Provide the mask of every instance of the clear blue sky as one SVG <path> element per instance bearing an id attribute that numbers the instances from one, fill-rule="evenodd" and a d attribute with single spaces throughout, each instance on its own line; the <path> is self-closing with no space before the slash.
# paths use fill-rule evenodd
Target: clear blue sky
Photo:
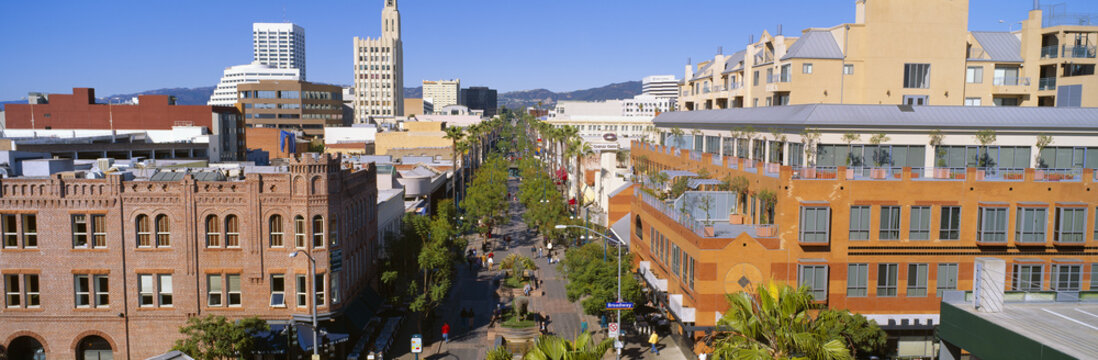
<path id="1" fill-rule="evenodd" d="M 673 74 L 681 78 L 686 58 L 709 59 L 721 45 L 727 54 L 744 45 L 750 35 L 783 24 L 787 36 L 810 26 L 824 27 L 854 20 L 854 0 L 752 1 L 698 0 L 401 0 L 406 85 L 416 86 L 424 79 L 462 78 L 463 85 L 486 85 L 503 91 L 542 88 L 558 91 L 581 89 L 640 78 L 652 74 Z M 0 53 L 0 100 L 17 100 L 30 91 L 65 93 L 73 87 L 95 87 L 99 96 L 168 87 L 215 86 L 225 67 L 251 62 L 251 23 L 288 20 L 305 27 L 309 81 L 342 84 L 351 84 L 352 37 L 378 36 L 382 0 L 294 1 L 205 1 L 113 0 L 49 2 L 11 1 L 0 7 L 0 31 L 4 40 Z M 1032 0 L 970 0 L 970 30 L 1007 30 L 1010 23 L 1024 19 Z M 1068 11 L 1098 13 L 1098 0 L 1067 0 Z"/>

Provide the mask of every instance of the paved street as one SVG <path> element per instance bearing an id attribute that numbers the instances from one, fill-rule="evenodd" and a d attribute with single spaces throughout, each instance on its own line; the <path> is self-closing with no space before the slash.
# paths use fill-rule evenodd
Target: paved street
<path id="1" fill-rule="evenodd" d="M 495 337 L 488 327 L 492 311 L 498 301 L 492 281 L 503 273 L 497 268 L 491 271 L 471 269 L 464 264 L 458 266 L 458 278 L 449 298 L 439 311 L 444 321 L 451 326 L 451 338 L 449 343 L 443 343 L 441 336 L 441 320 L 430 329 L 424 329 L 424 352 L 420 355 L 420 359 L 483 359 L 494 344 Z M 605 334 L 600 327 L 598 319 L 592 316 L 584 315 L 580 304 L 567 301 L 564 276 L 557 270 L 557 264 L 549 265 L 546 257 L 535 259 L 539 269 L 536 274 L 543 284 L 534 294 L 530 311 L 547 313 L 550 319 L 549 332 L 570 339 L 579 334 L 581 321 L 587 321 L 589 330 L 596 332 L 596 339 L 604 338 Z M 542 244 L 540 237 L 529 237 L 526 226 L 522 220 L 522 206 L 512 201 L 511 212 L 511 223 L 497 230 L 494 236 L 495 258 L 498 262 L 513 252 L 533 258 L 536 254 L 531 250 L 532 246 Z M 658 357 L 647 350 L 646 335 L 643 339 L 635 338 L 641 335 L 629 338 L 624 354 L 627 359 L 687 359 L 669 339 L 661 339 L 661 352 Z M 393 350 L 398 355 L 397 359 L 415 359 L 414 355 L 409 352 L 409 339 L 414 330 L 414 322 L 409 321 L 396 341 Z M 475 319 L 472 328 L 463 323 L 460 314 L 463 309 L 473 309 Z M 470 247 L 480 250 L 484 239 L 470 240 Z M 511 236 L 511 246 L 504 249 L 501 239 L 505 236 Z M 517 182 L 511 181 L 507 186 L 513 195 L 517 190 Z M 607 358 L 613 358 L 613 352 L 608 352 Z M 562 256 L 557 250 L 553 256 Z"/>

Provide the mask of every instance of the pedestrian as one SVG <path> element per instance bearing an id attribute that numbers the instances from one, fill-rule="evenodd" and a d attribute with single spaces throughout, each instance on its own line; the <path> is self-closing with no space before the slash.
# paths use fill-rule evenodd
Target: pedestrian
<path id="1" fill-rule="evenodd" d="M 536 256 L 537 254 L 537 250 L 536 246 L 532 245 L 530 249 L 531 249 L 531 252 L 535 257 L 535 259 L 539 257 Z"/>
<path id="2" fill-rule="evenodd" d="M 537 257 L 539 258 L 543 256 L 543 251 L 541 247 L 538 247 L 537 250 Z"/>
<path id="3" fill-rule="evenodd" d="M 492 257 L 489 257 L 488 260 L 488 269 L 489 271 L 493 270 L 493 267 L 494 261 Z"/>
<path id="4" fill-rule="evenodd" d="M 525 296 L 529 296 L 532 289 L 530 284 L 528 283 L 524 285 L 523 291 Z"/>
<path id="5" fill-rule="evenodd" d="M 580 325 L 580 330 L 581 334 L 587 332 L 588 324 L 586 321 L 582 321 Z"/>
<path id="6" fill-rule="evenodd" d="M 650 336 L 648 341 L 651 345 L 651 352 L 659 356 L 659 352 L 657 348 L 658 338 L 658 336 L 654 331 Z"/>
<path id="7" fill-rule="evenodd" d="M 445 343 L 448 343 L 449 339 L 450 325 L 446 322 L 445 321 L 441 328 L 442 332 L 442 334 Z"/>

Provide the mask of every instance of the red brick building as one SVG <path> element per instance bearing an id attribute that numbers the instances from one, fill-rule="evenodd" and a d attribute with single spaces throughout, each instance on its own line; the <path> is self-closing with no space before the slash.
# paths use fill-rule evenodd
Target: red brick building
<path id="1" fill-rule="evenodd" d="M 213 151 L 228 154 L 220 160 L 244 160 L 244 144 L 243 121 L 239 110 L 233 107 L 221 107 L 201 105 L 176 105 L 169 95 L 140 95 L 136 105 L 116 105 L 95 103 L 94 88 L 73 88 L 73 94 L 51 94 L 47 104 L 6 104 L 6 129 L 54 130 L 170 130 L 174 127 L 187 126 L 205 127 L 212 136 L 211 143 L 217 141 L 220 149 Z"/>
<path id="2" fill-rule="evenodd" d="M 7 351 L 7 358 L 22 359 L 39 349 L 49 358 L 79 358 L 96 351 L 111 353 L 115 359 L 142 359 L 168 351 L 179 335 L 178 328 L 191 316 L 222 315 L 233 319 L 250 316 L 284 322 L 310 314 L 308 267 L 306 256 L 289 257 L 296 251 L 305 251 L 316 260 L 317 303 L 322 317 L 339 317 L 374 282 L 376 246 L 376 170 L 371 164 L 361 170 L 341 169 L 339 156 L 307 154 L 290 160 L 286 169 L 269 168 L 220 181 L 203 181 L 210 173 L 159 173 L 146 179 L 123 180 L 123 175 L 113 174 L 104 179 L 28 178 L 0 179 L 0 268 L 4 293 L 0 314 L 0 355 Z"/>

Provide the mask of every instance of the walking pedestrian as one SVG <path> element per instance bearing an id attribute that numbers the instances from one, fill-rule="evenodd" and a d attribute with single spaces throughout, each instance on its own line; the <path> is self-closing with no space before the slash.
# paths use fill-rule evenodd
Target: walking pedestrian
<path id="1" fill-rule="evenodd" d="M 537 250 L 537 257 L 540 258 L 543 256 L 543 251 L 541 247 L 538 247 Z"/>
<path id="2" fill-rule="evenodd" d="M 657 348 L 658 340 L 658 336 L 654 331 L 650 336 L 648 341 L 651 345 L 651 352 L 659 356 L 659 352 Z"/>
<path id="3" fill-rule="evenodd" d="M 448 343 L 449 339 L 450 325 L 446 322 L 444 322 L 441 329 L 443 338 L 445 343 Z"/>
<path id="4" fill-rule="evenodd" d="M 489 271 L 493 270 L 493 267 L 494 261 L 492 257 L 489 257 L 488 260 L 488 269 Z"/>

